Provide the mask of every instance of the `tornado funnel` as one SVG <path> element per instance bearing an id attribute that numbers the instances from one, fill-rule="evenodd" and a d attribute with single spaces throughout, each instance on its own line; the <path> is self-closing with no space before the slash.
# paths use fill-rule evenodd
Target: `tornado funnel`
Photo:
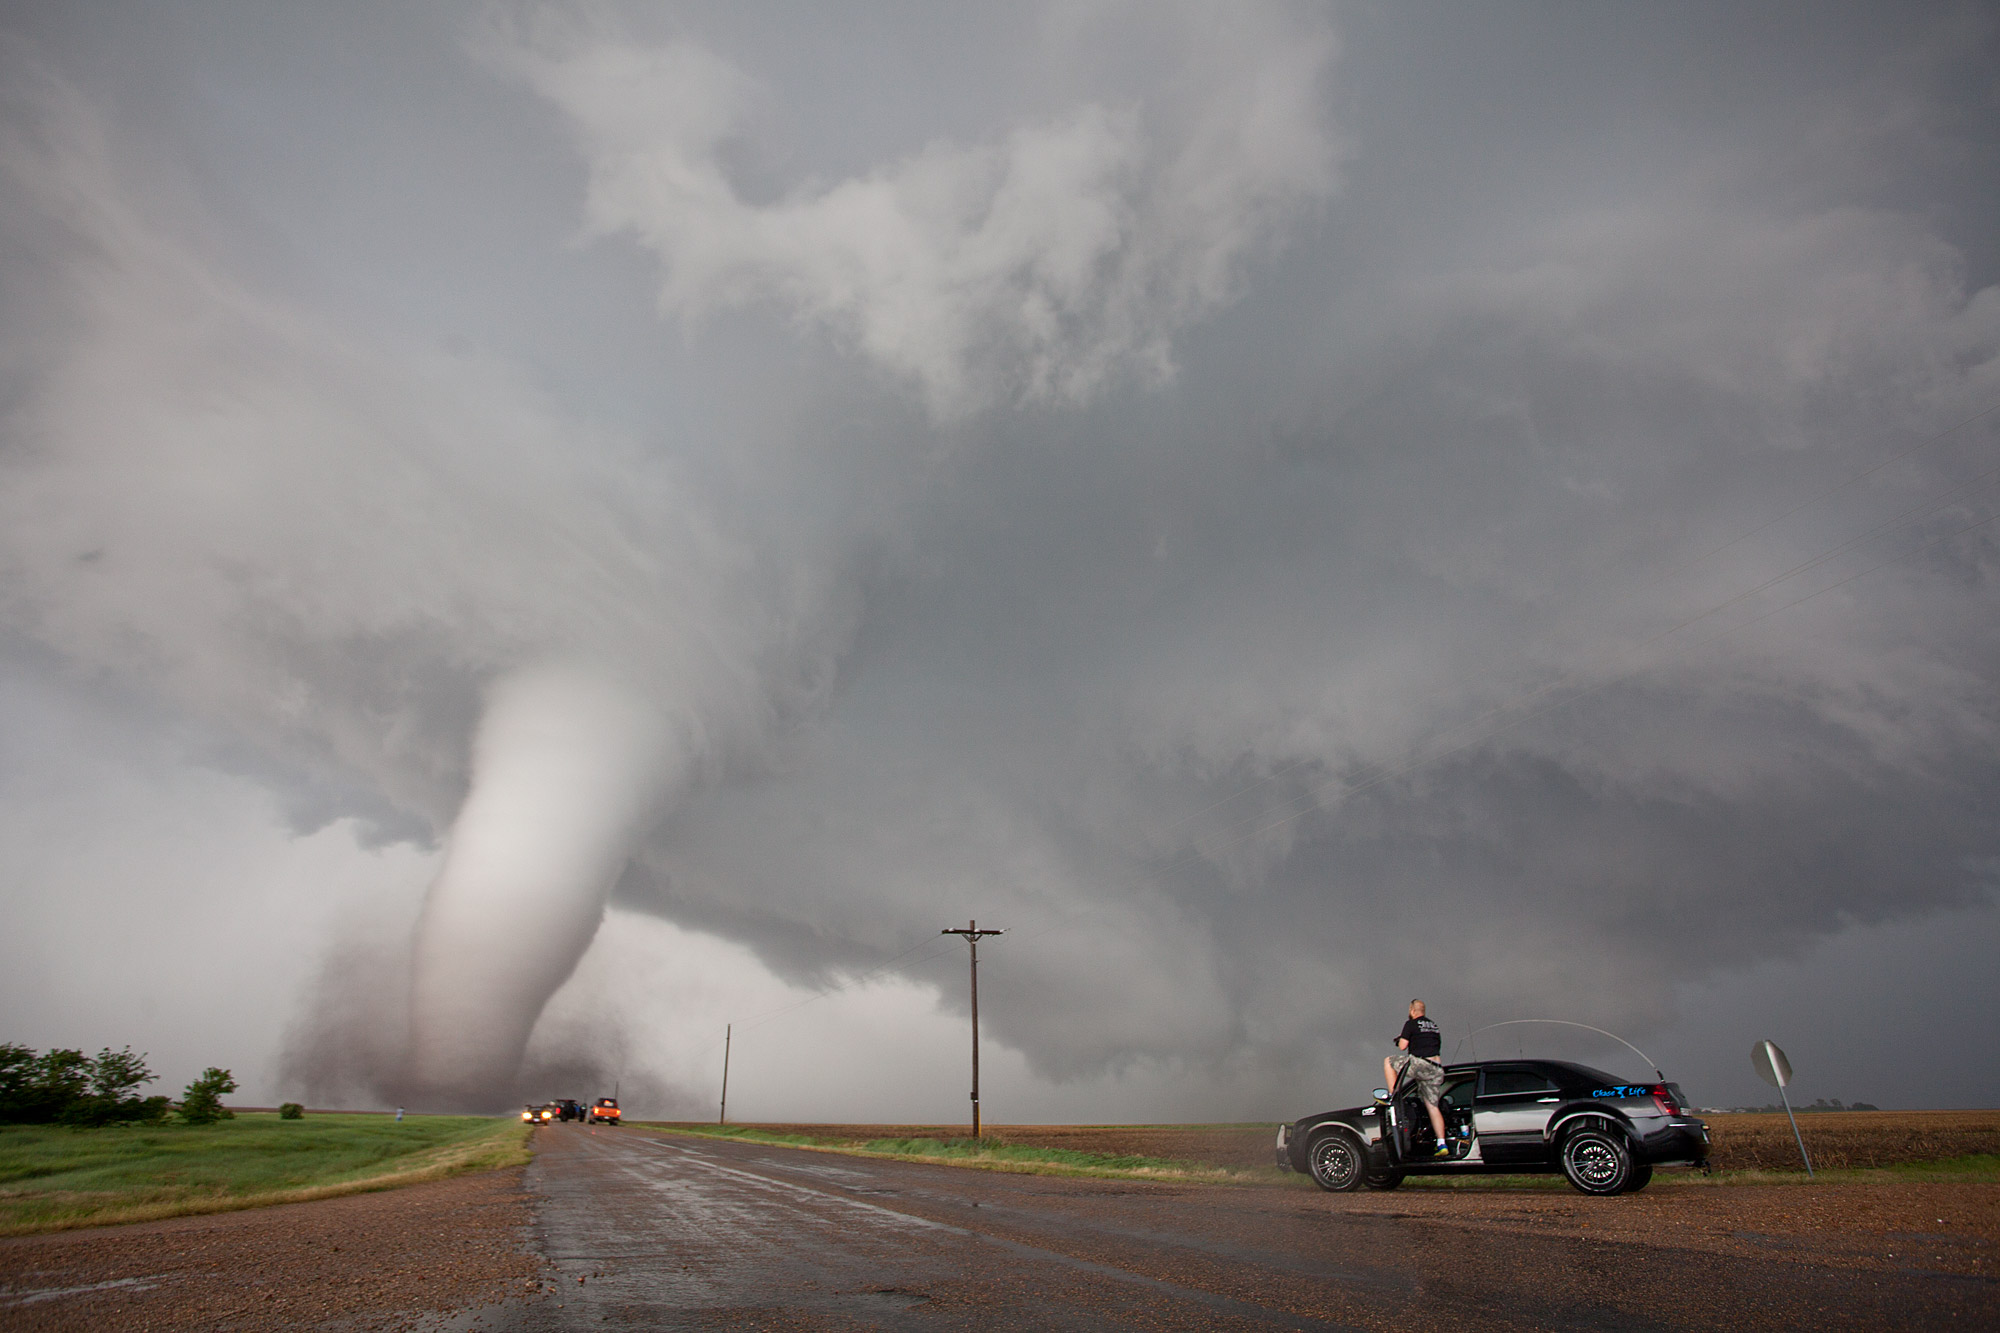
<path id="1" fill-rule="evenodd" d="M 408 1084 L 442 1107 L 485 1108 L 508 1097 L 531 1032 L 546 1002 L 570 975 L 598 929 L 608 895 L 686 763 L 663 712 L 640 692 L 588 668 L 565 666 L 521 670 L 492 688 L 474 746 L 472 782 L 418 924 L 413 953 Z"/>

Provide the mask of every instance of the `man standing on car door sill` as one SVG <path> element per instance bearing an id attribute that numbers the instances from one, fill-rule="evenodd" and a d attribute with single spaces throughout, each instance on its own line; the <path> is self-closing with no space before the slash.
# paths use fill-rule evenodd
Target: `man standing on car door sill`
<path id="1" fill-rule="evenodd" d="M 1397 1053 L 1384 1059 L 1385 1081 L 1393 1094 L 1403 1073 L 1413 1076 L 1434 1128 L 1436 1146 L 1433 1156 L 1449 1157 L 1451 1152 L 1439 1103 L 1442 1091 L 1441 1032 L 1436 1023 L 1425 1016 L 1426 1006 L 1420 998 L 1409 1005 L 1409 1017 L 1396 1040 Z"/>

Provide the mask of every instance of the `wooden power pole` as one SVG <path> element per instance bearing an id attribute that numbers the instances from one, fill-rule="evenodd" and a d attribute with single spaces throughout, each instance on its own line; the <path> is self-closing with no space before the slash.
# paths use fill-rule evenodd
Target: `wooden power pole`
<path id="1" fill-rule="evenodd" d="M 725 1031 L 725 1058 L 722 1077 L 721 1099 L 718 1125 L 726 1125 L 727 1084 L 731 1037 L 733 1024 L 726 1024 Z"/>
<path id="2" fill-rule="evenodd" d="M 977 987 L 977 940 L 983 936 L 997 936 L 1006 933 L 1003 929 L 978 929 L 975 920 L 970 920 L 967 928 L 942 930 L 940 934 L 957 935 L 965 937 L 970 947 L 970 981 L 972 1048 L 972 1079 L 971 1094 L 972 1116 L 972 1137 L 980 1138 L 981 1128 L 979 1081 L 979 1053 Z"/>

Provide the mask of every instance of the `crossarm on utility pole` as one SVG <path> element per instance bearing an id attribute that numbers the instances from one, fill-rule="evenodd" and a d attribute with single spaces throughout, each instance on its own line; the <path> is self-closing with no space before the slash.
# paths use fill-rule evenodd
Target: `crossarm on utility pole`
<path id="1" fill-rule="evenodd" d="M 721 1098 L 718 1125 L 726 1125 L 727 1086 L 731 1037 L 734 1024 L 726 1024 L 725 1033 L 725 1057 L 723 1068 Z"/>
<path id="2" fill-rule="evenodd" d="M 981 1134 L 979 1079 L 978 1005 L 977 998 L 977 943 L 981 936 L 997 936 L 1005 933 L 1004 929 L 979 929 L 975 920 L 970 920 L 967 928 L 950 928 L 941 930 L 940 934 L 963 936 L 970 946 L 970 988 L 972 1047 L 972 1137 L 979 1138 Z"/>

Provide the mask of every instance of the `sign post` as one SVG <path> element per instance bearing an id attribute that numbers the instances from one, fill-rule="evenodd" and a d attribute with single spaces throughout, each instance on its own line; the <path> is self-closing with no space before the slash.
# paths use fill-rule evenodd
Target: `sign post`
<path id="1" fill-rule="evenodd" d="M 1786 1092 L 1792 1076 L 1792 1071 L 1784 1052 L 1769 1040 L 1761 1040 L 1753 1047 L 1752 1058 L 1753 1068 L 1762 1079 L 1778 1088 L 1809 1178 L 1816 1178 Z"/>

